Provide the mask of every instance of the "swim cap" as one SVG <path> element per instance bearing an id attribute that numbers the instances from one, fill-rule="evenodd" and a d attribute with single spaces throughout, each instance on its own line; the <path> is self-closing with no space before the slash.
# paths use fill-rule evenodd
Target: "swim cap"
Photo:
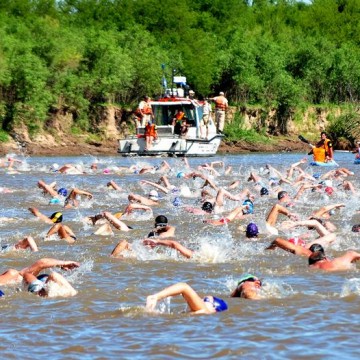
<path id="1" fill-rule="evenodd" d="M 182 172 L 178 172 L 180 173 L 177 173 L 177 178 L 181 178 L 185 176 L 186 175 Z"/>
<path id="2" fill-rule="evenodd" d="M 324 254 L 324 247 L 323 249 L 322 245 L 318 244 L 314 243 L 316 244 L 311 245 L 309 249 L 311 251 L 314 253 L 317 252 L 323 252 Z"/>
<path id="3" fill-rule="evenodd" d="M 315 179 L 319 179 L 321 175 L 320 173 L 314 173 L 313 176 Z"/>
<path id="4" fill-rule="evenodd" d="M 262 196 L 267 195 L 269 195 L 269 192 L 267 188 L 263 187 L 262 187 L 260 191 L 260 195 Z"/>
<path id="5" fill-rule="evenodd" d="M 65 188 L 61 188 L 58 190 L 58 194 L 63 196 L 66 197 L 68 192 L 67 191 Z"/>
<path id="6" fill-rule="evenodd" d="M 280 191 L 278 194 L 278 200 L 280 200 L 285 197 L 288 193 L 285 191 Z"/>
<path id="7" fill-rule="evenodd" d="M 105 174 L 109 174 L 110 173 L 110 169 L 106 168 L 103 170 L 104 175 Z"/>
<path id="8" fill-rule="evenodd" d="M 159 196 L 157 191 L 155 190 L 151 190 L 149 194 L 149 198 L 156 201 L 157 200 L 159 199 Z"/>
<path id="9" fill-rule="evenodd" d="M 45 283 L 42 281 L 37 279 L 30 283 L 28 287 L 28 291 L 32 293 L 37 293 L 42 290 L 45 286 Z"/>
<path id="10" fill-rule="evenodd" d="M 257 237 L 258 233 L 259 233 L 257 225 L 254 223 L 250 223 L 247 225 L 246 232 L 246 236 L 249 238 Z"/>
<path id="11" fill-rule="evenodd" d="M 49 276 L 48 274 L 42 274 L 38 276 L 37 275 L 37 279 L 45 283 Z"/>
<path id="12" fill-rule="evenodd" d="M 0 292 L 0 297 L 5 296 L 5 294 L 1 289 Z"/>
<path id="13" fill-rule="evenodd" d="M 168 222 L 168 221 L 167 217 L 163 215 L 160 215 L 155 218 L 155 227 L 162 227 L 167 226 Z"/>
<path id="14" fill-rule="evenodd" d="M 298 246 L 305 247 L 306 244 L 305 241 L 300 238 L 290 238 L 288 241 L 293 244 Z"/>
<path id="15" fill-rule="evenodd" d="M 212 203 L 208 202 L 204 202 L 201 208 L 204 211 L 210 213 L 213 211 L 213 207 Z"/>
<path id="16" fill-rule="evenodd" d="M 333 194 L 334 190 L 332 187 L 327 186 L 325 189 L 325 192 L 330 196 Z"/>
<path id="17" fill-rule="evenodd" d="M 51 165 L 50 170 L 55 172 L 59 169 L 59 165 L 56 163 L 55 163 Z"/>
<path id="18" fill-rule="evenodd" d="M 352 230 L 352 232 L 360 232 L 360 224 L 355 224 L 357 225 L 353 225 Z"/>
<path id="19" fill-rule="evenodd" d="M 49 204 L 56 204 L 60 203 L 60 200 L 57 198 L 52 198 L 49 202 Z"/>
<path id="20" fill-rule="evenodd" d="M 181 199 L 179 197 L 175 197 L 172 204 L 177 207 L 177 206 L 181 206 Z"/>
<path id="21" fill-rule="evenodd" d="M 224 311 L 228 309 L 227 303 L 224 300 L 213 296 L 214 297 L 206 297 L 202 300 L 205 302 L 208 302 L 212 304 L 216 312 L 220 312 Z"/>
<path id="22" fill-rule="evenodd" d="M 251 200 L 249 199 L 248 199 L 244 201 L 242 205 L 248 206 L 248 208 L 247 209 L 243 209 L 243 213 L 244 215 L 247 214 L 252 214 L 254 210 L 254 206 Z"/>
<path id="23" fill-rule="evenodd" d="M 53 213 L 50 217 L 50 219 L 51 219 L 53 223 L 58 223 L 62 222 L 63 218 L 63 216 L 61 212 L 57 212 Z"/>
<path id="24" fill-rule="evenodd" d="M 114 214 L 115 217 L 119 219 L 119 217 L 120 219 L 123 214 L 122 212 L 118 212 Z"/>
<path id="25" fill-rule="evenodd" d="M 251 274 L 247 274 L 245 275 L 241 278 L 240 279 L 238 282 L 237 287 L 238 287 L 244 283 L 244 282 L 249 281 L 253 282 L 258 281 L 260 281 L 259 278 Z"/>

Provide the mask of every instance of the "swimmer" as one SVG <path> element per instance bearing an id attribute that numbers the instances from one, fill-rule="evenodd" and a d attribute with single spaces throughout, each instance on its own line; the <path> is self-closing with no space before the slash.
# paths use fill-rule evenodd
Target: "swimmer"
<path id="1" fill-rule="evenodd" d="M 64 207 L 67 208 L 78 207 L 80 204 L 79 199 L 78 201 L 79 196 L 83 195 L 87 197 L 88 199 L 92 199 L 94 197 L 93 196 L 90 192 L 76 188 L 73 188 L 70 192 L 65 201 Z"/>
<path id="2" fill-rule="evenodd" d="M 280 213 L 281 214 L 287 216 L 290 220 L 296 221 L 300 218 L 297 214 L 290 211 L 288 209 L 281 205 L 277 203 L 272 208 L 266 218 L 266 226 L 269 233 L 276 235 L 278 234 L 278 230 L 275 226 L 277 219 Z"/>
<path id="3" fill-rule="evenodd" d="M 17 242 L 16 244 L 12 245 L 8 244 L 4 245 L 0 245 L 0 252 L 6 252 L 14 250 L 24 250 L 29 249 L 34 252 L 38 252 L 38 247 L 35 241 L 31 236 L 28 236 L 23 239 Z"/>
<path id="4" fill-rule="evenodd" d="M 202 222 L 207 223 L 208 223 L 212 225 L 217 226 L 225 225 L 229 223 L 235 219 L 243 219 L 248 215 L 250 214 L 249 210 L 250 208 L 250 204 L 247 204 L 237 207 L 228 214 L 227 216 L 220 219 L 207 219 Z"/>
<path id="5" fill-rule="evenodd" d="M 103 212 L 102 215 L 108 222 L 102 225 L 99 229 L 94 232 L 95 235 L 101 235 L 105 236 L 109 235 L 113 235 L 113 233 L 112 229 L 110 225 L 111 225 L 117 229 L 123 231 L 127 232 L 131 230 L 132 229 L 131 227 L 127 225 L 117 217 L 109 212 Z"/>
<path id="6" fill-rule="evenodd" d="M 162 215 L 158 215 L 155 219 L 154 229 L 148 234 L 148 237 L 160 237 L 162 238 L 171 237 L 175 236 L 175 232 L 176 228 L 175 227 L 168 224 L 168 220 L 166 216 Z"/>
<path id="7" fill-rule="evenodd" d="M 211 296 L 206 296 L 202 298 L 186 283 L 177 283 L 166 288 L 159 292 L 154 294 L 147 297 L 146 303 L 146 307 L 147 311 L 153 312 L 155 309 L 158 301 L 168 297 L 173 296 L 182 295 L 189 306 L 190 310 L 193 314 L 215 314 L 213 313 L 224 311 L 228 309 L 228 307 L 225 301 L 221 299 Z"/>
<path id="8" fill-rule="evenodd" d="M 239 280 L 237 286 L 231 294 L 230 296 L 233 297 L 238 297 L 247 299 L 256 300 L 261 299 L 260 291 L 261 289 L 262 284 L 261 280 L 257 277 L 253 275 L 250 274 L 246 274 Z"/>
<path id="9" fill-rule="evenodd" d="M 134 203 L 135 202 L 139 203 L 143 205 L 150 206 L 154 206 L 159 205 L 159 196 L 157 191 L 155 190 L 151 190 L 148 195 L 148 197 L 146 197 L 132 193 L 128 195 L 128 199 L 130 203 Z"/>
<path id="10" fill-rule="evenodd" d="M 25 268 L 20 271 L 13 269 L 9 269 L 0 275 L 0 285 L 4 285 L 12 283 L 20 283 L 23 279 L 24 273 L 30 273 L 34 275 L 34 276 L 38 276 L 41 271 L 49 268 L 58 267 L 64 270 L 71 270 L 80 266 L 80 264 L 76 262 L 72 261 L 64 261 L 51 258 L 42 258 L 31 265 Z"/>
<path id="11" fill-rule="evenodd" d="M 108 188 L 114 190 L 119 191 L 123 191 L 123 190 L 119 185 L 115 183 L 116 182 L 112 180 L 108 182 L 107 185 Z"/>

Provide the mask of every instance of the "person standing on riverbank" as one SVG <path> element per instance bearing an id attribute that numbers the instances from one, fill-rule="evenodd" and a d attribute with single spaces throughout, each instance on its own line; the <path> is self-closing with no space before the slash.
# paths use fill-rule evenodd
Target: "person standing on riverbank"
<path id="1" fill-rule="evenodd" d="M 215 112 L 216 122 L 217 132 L 221 134 L 223 133 L 223 131 L 225 123 L 225 119 L 226 111 L 228 107 L 228 100 L 224 97 L 224 92 L 220 92 L 218 96 L 209 99 L 215 102 Z"/>

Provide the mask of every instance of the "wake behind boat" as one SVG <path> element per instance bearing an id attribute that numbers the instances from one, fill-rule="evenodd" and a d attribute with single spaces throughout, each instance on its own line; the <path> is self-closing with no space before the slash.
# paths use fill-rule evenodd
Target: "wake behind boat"
<path id="1" fill-rule="evenodd" d="M 212 156 L 216 154 L 219 146 L 224 135 L 217 134 L 215 122 L 211 118 L 208 125 L 206 137 L 202 136 L 201 128 L 201 120 L 203 116 L 203 108 L 204 102 L 197 100 L 184 97 L 184 90 L 181 88 L 177 89 L 171 89 L 171 92 L 155 101 L 150 101 L 153 117 L 153 121 L 156 125 L 157 137 L 153 142 L 150 149 L 146 149 L 145 128 L 144 126 L 137 127 L 135 135 L 130 135 L 123 139 L 119 140 L 119 146 L 118 153 L 124 156 L 138 155 L 141 156 L 158 155 L 167 156 Z M 187 128 L 186 135 L 182 135 L 178 128 L 179 122 L 176 118 L 178 114 L 182 114 Z"/>

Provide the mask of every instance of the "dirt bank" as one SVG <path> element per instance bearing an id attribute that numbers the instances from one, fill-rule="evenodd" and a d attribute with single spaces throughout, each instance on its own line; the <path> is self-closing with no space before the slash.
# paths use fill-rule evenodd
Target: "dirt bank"
<path id="1" fill-rule="evenodd" d="M 117 155 L 118 142 L 115 140 L 110 140 L 99 142 L 86 142 L 78 137 L 68 137 L 60 143 L 50 142 L 21 142 L 17 143 L 13 140 L 6 143 L 0 143 L 0 151 L 1 155 L 12 153 L 28 155 L 49 156 L 94 155 Z M 219 149 L 219 153 L 226 154 L 233 154 L 255 152 L 277 152 L 306 151 L 307 147 L 298 140 L 293 138 L 273 137 L 271 143 L 267 144 L 251 143 L 243 141 L 233 141 L 229 142 L 223 141 Z"/>

